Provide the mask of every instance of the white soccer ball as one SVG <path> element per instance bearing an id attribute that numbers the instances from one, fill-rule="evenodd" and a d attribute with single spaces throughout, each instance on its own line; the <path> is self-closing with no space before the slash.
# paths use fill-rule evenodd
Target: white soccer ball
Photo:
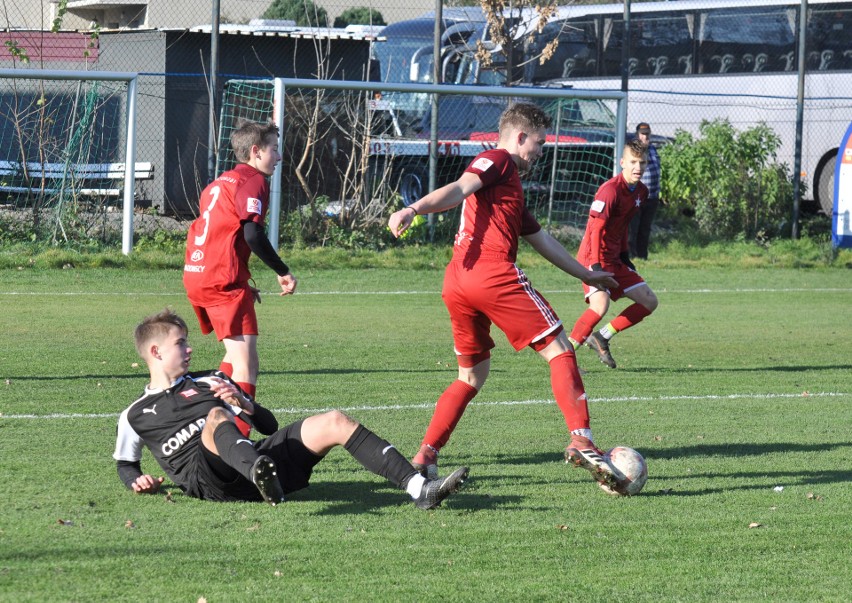
<path id="1" fill-rule="evenodd" d="M 618 486 L 612 488 L 601 483 L 601 488 L 608 493 L 617 496 L 623 495 L 627 496 L 636 495 L 641 491 L 647 480 L 647 464 L 641 454 L 632 448 L 624 446 L 619 446 L 611 449 L 604 455 L 604 459 L 612 468 L 618 480 Z"/>

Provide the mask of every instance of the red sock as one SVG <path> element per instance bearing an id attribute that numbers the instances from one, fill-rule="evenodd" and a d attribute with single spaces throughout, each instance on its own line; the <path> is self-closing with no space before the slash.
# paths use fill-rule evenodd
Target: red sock
<path id="1" fill-rule="evenodd" d="M 576 361 L 575 353 L 569 351 L 555 357 L 550 361 L 551 379 L 551 385 L 557 404 L 563 415 L 569 432 L 578 429 L 590 429 L 590 421 L 586 394 Z"/>
<path id="2" fill-rule="evenodd" d="M 252 398 L 254 398 L 256 393 L 256 385 L 251 383 L 243 382 L 236 382 L 237 385 L 247 394 Z"/>
<path id="3" fill-rule="evenodd" d="M 249 423 L 245 421 L 238 415 L 235 419 L 238 428 L 244 437 L 249 437 L 250 432 L 252 427 Z M 253 399 L 254 399 L 256 391 L 256 385 L 254 384 L 242 382 L 236 382 L 241 389 Z"/>
<path id="4" fill-rule="evenodd" d="M 618 333 L 641 322 L 646 317 L 653 313 L 640 303 L 635 303 L 625 308 L 626 309 L 610 322 L 612 326 Z"/>
<path id="5" fill-rule="evenodd" d="M 447 442 L 451 434 L 464 412 L 468 404 L 477 394 L 478 390 L 465 382 L 456 380 L 448 387 L 438 399 L 434 413 L 426 432 L 422 444 L 427 444 L 439 451 Z"/>
<path id="6" fill-rule="evenodd" d="M 576 322 L 571 333 L 570 338 L 581 344 L 586 340 L 602 317 L 591 309 L 586 309 Z"/>
<path id="7" fill-rule="evenodd" d="M 230 378 L 233 374 L 233 364 L 222 361 L 219 367 L 219 371 L 225 373 Z"/>

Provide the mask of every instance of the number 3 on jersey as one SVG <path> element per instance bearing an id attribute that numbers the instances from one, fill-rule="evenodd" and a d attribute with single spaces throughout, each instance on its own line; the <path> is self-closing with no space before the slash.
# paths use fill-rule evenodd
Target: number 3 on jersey
<path id="1" fill-rule="evenodd" d="M 221 190 L 219 186 L 213 186 L 209 192 L 212 198 L 212 199 L 202 216 L 205 222 L 203 232 L 200 236 L 196 236 L 194 240 L 195 245 L 200 247 L 204 245 L 208 234 L 210 218 L 210 213 L 214 208 L 218 200 Z"/>

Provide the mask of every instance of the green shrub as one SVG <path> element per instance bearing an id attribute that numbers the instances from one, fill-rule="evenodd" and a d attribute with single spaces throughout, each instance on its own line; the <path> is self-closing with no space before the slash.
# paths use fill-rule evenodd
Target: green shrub
<path id="1" fill-rule="evenodd" d="M 689 132 L 678 130 L 673 141 L 661 148 L 662 198 L 666 199 L 670 207 L 694 217 L 700 233 L 722 240 L 775 236 L 788 228 L 793 195 L 793 182 L 788 166 L 776 162 L 776 153 L 781 143 L 775 132 L 764 123 L 738 133 L 728 120 L 705 121 L 700 124 L 700 138 L 694 138 Z"/>

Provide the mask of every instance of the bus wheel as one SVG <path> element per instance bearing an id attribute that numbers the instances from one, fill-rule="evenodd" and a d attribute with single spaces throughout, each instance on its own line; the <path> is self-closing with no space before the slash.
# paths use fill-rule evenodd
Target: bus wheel
<path id="1" fill-rule="evenodd" d="M 823 212 L 826 216 L 831 216 L 834 210 L 834 181 L 836 161 L 836 150 L 822 159 L 819 164 L 816 175 L 816 183 L 815 198 Z"/>
<path id="2" fill-rule="evenodd" d="M 422 165 L 414 164 L 407 164 L 401 169 L 398 184 L 398 191 L 402 199 L 404 206 L 410 205 L 422 197 L 428 190 L 428 174 L 426 170 Z"/>

